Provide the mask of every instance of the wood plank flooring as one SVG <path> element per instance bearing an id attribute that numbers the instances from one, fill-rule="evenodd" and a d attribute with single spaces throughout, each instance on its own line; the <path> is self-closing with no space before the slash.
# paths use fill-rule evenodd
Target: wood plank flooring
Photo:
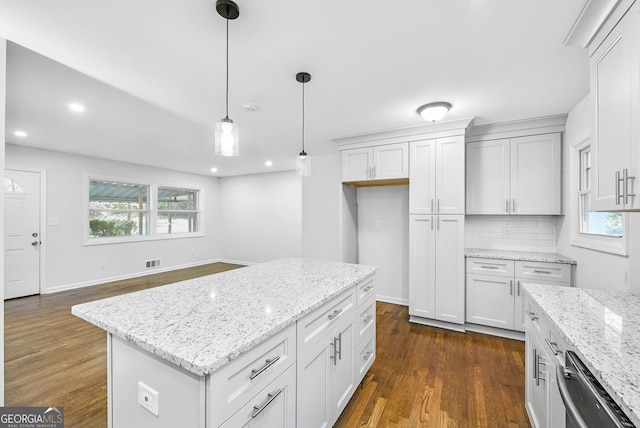
<path id="1" fill-rule="evenodd" d="M 529 427 L 524 405 L 524 343 L 473 333 L 458 333 L 408 323 L 407 307 L 377 302 L 377 358 L 370 371 L 336 424 L 339 428 L 370 427 Z M 72 315 L 69 309 L 75 304 L 157 286 L 239 267 L 231 264 L 217 263 L 193 268 L 148 276 L 54 294 L 5 301 L 5 406 L 64 406 L 66 427 L 107 428 L 106 367 L 106 335 L 104 331 Z"/>
<path id="2" fill-rule="evenodd" d="M 466 427 L 499 428 L 530 427 L 524 404 L 524 342 L 473 333 L 461 333 L 408 323 L 408 307 L 377 302 L 377 349 L 376 360 L 336 424 L 336 428 L 373 427 L 447 427 L 461 428 Z"/>

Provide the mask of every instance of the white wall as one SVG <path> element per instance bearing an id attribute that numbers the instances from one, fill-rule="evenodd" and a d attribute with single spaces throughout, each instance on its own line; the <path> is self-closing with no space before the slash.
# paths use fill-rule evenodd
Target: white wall
<path id="1" fill-rule="evenodd" d="M 220 256 L 218 192 L 218 178 L 154 168 L 7 144 L 6 149 L 6 167 L 22 167 L 46 170 L 47 177 L 46 206 L 45 218 L 59 218 L 60 226 L 48 226 L 44 232 L 42 251 L 46 252 L 46 274 L 43 293 L 89 285 L 182 267 L 192 266 L 217 260 Z M 199 188 L 203 188 L 204 228 L 205 236 L 190 238 L 85 246 L 83 234 L 85 202 L 83 196 L 85 174 L 125 179 L 142 180 L 163 184 Z M 161 269 L 145 270 L 144 260 L 161 258 Z M 106 268 L 101 269 L 101 262 L 106 262 Z"/>
<path id="2" fill-rule="evenodd" d="M 362 264 L 377 266 L 376 281 L 377 299 L 393 303 L 408 305 L 409 291 L 409 186 L 397 186 L 365 187 L 358 188 L 357 193 L 358 208 L 357 212 L 358 220 L 358 262 Z"/>
<path id="3" fill-rule="evenodd" d="M 259 263 L 283 257 L 301 255 L 302 213 L 301 207 L 302 203 L 301 194 L 302 189 L 301 178 L 291 171 L 273 173 L 257 174 L 224 178 L 220 178 L 221 240 L 221 257 L 226 260 L 247 263 Z"/>
<path id="4" fill-rule="evenodd" d="M 6 93 L 6 40 L 0 37 L 0 135 L 5 135 L 5 103 Z M 0 349 L 0 406 L 4 406 L 4 345 Z M 4 305 L 0 305 L 0 343 L 4 344 Z M 4 171 L 5 159 L 5 141 L 2 137 L 0 147 L 0 169 Z M 0 277 L 4 278 L 4 238 L 0 242 L 0 251 L 3 255 L 0 259 Z M 0 199 L 0 223 L 3 228 L 3 232 L 2 236 L 4 236 L 4 197 Z M 0 288 L 0 301 L 4 301 L 4 287 Z"/>
<path id="5" fill-rule="evenodd" d="M 629 218 L 629 227 L 626 232 L 630 244 L 628 257 L 611 254 L 571 245 L 571 229 L 577 229 L 577 219 L 576 204 L 571 202 L 570 198 L 576 197 L 576 189 L 571 188 L 571 175 L 577 173 L 570 163 L 572 147 L 584 141 L 591 133 L 591 107 L 588 95 L 570 111 L 567 120 L 565 138 L 563 147 L 564 197 L 565 216 L 558 218 L 558 252 L 577 261 L 576 278 L 576 286 L 584 288 L 593 288 L 609 290 L 640 290 L 640 272 L 632 274 L 635 281 L 631 281 L 630 267 L 640 262 L 637 252 L 640 248 L 638 235 L 640 231 L 640 213 L 632 213 L 626 214 Z"/>

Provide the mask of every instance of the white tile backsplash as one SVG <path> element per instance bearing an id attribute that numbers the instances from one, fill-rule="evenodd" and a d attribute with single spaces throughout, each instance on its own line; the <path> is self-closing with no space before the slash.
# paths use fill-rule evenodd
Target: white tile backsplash
<path id="1" fill-rule="evenodd" d="M 469 248 L 542 252 L 557 252 L 557 224 L 555 216 L 520 216 L 516 215 L 502 216 L 467 215 L 465 219 L 465 246 Z"/>

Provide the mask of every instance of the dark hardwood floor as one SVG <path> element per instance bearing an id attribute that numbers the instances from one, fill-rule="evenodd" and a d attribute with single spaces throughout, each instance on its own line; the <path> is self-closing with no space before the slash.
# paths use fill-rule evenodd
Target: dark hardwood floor
<path id="1" fill-rule="evenodd" d="M 473 333 L 458 333 L 408 323 L 407 307 L 378 302 L 377 307 L 377 359 L 335 427 L 529 427 L 524 405 L 524 343 Z M 72 315 L 69 308 L 76 304 L 236 268 L 237 265 L 217 263 L 194 268 L 148 276 L 54 294 L 14 299 L 5 302 L 5 406 L 64 406 L 66 427 L 106 428 L 107 424 L 106 335 L 104 331 Z"/>
<path id="2" fill-rule="evenodd" d="M 478 427 L 485 428 L 514 427 L 530 427 L 524 404 L 524 342 L 474 333 L 462 333 L 408 323 L 408 307 L 377 302 L 377 349 L 376 360 L 335 426 L 342 428 L 365 427 Z"/>

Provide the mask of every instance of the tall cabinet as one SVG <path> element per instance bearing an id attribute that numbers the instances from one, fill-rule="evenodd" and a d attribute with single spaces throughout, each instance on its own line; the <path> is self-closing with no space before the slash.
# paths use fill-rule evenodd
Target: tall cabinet
<path id="1" fill-rule="evenodd" d="M 409 235 L 410 248 L 409 253 L 409 312 L 411 321 L 419 323 L 442 326 L 456 329 L 464 324 L 465 281 L 464 234 L 465 192 L 465 145 L 464 134 L 440 138 L 412 141 L 410 145 L 410 179 L 409 210 L 410 214 Z"/>

